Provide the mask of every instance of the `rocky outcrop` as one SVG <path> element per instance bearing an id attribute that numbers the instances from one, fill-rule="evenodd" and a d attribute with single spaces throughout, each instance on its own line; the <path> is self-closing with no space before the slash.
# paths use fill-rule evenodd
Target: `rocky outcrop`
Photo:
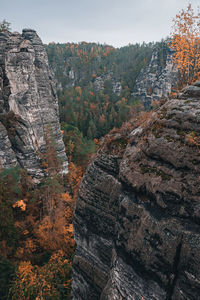
<path id="1" fill-rule="evenodd" d="M 114 79 L 113 77 L 113 73 L 111 72 L 106 74 L 105 74 L 98 77 L 94 80 L 94 84 L 95 88 L 99 91 L 103 91 L 105 87 L 105 83 L 108 82 L 109 82 L 112 91 L 115 95 L 120 96 L 120 95 L 122 88 L 121 82 Z"/>
<path id="2" fill-rule="evenodd" d="M 51 130 L 52 137 L 56 139 L 56 149 L 59 157 L 62 162 L 62 168 L 63 172 L 67 172 L 67 160 L 59 124 L 58 105 L 53 79 L 49 69 L 47 55 L 44 47 L 40 39 L 34 30 L 24 29 L 22 35 L 16 32 L 12 33 L 5 31 L 0 33 L 0 158 L 1 166 L 7 168 L 17 164 L 27 170 L 29 174 L 33 176 L 36 181 L 45 175 L 41 165 L 41 154 L 46 150 L 45 130 Z"/>
<path id="3" fill-rule="evenodd" d="M 167 98 L 176 84 L 177 80 L 177 69 L 173 62 L 173 52 L 167 46 L 164 52 L 166 57 L 163 58 L 162 65 L 159 59 L 159 51 L 155 48 L 152 55 L 151 60 L 147 67 L 142 69 L 136 81 L 132 95 L 144 103 L 145 108 L 149 107 L 153 99 L 158 101 L 164 98 Z"/>
<path id="4" fill-rule="evenodd" d="M 136 124 L 127 124 L 118 132 L 112 132 L 106 137 L 95 159 L 89 166 L 80 186 L 74 221 L 75 238 L 77 245 L 73 268 L 72 295 L 73 300 L 121 300 L 164 300 L 199 299 L 200 291 L 200 154 L 200 99 L 199 82 L 195 85 L 186 88 L 178 98 L 169 100 L 155 112 L 145 114 L 137 120 Z"/>

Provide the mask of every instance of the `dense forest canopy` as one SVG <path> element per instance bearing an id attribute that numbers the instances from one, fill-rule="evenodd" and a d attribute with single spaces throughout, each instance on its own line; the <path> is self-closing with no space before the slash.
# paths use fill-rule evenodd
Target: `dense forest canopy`
<path id="1" fill-rule="evenodd" d="M 120 48 L 111 47 L 113 46 L 82 42 L 78 44 L 69 43 L 63 44 L 50 43 L 46 48 L 51 68 L 55 74 L 57 86 L 60 111 L 60 118 L 66 144 L 70 145 L 67 149 L 67 154 L 71 155 L 71 146 L 73 149 L 73 158 L 75 162 L 84 165 L 87 161 L 90 154 L 95 151 L 95 145 L 94 140 L 100 139 L 114 127 L 119 128 L 123 122 L 132 119 L 136 111 L 143 110 L 143 105 L 132 93 L 136 80 L 142 69 L 146 67 L 151 59 L 153 50 L 158 53 L 158 62 L 161 68 L 165 66 L 166 57 L 168 49 L 167 41 L 163 41 L 159 43 L 147 43 L 130 45 Z"/>

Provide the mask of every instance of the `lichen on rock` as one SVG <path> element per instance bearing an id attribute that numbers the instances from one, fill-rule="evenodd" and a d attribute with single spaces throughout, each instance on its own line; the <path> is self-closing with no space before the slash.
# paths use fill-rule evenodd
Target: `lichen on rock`
<path id="1" fill-rule="evenodd" d="M 149 120 L 126 135 L 127 145 L 123 143 L 122 147 L 116 147 L 117 140 L 121 141 L 122 137 L 119 133 L 112 133 L 107 136 L 108 148 L 104 144 L 94 160 L 89 166 L 80 186 L 74 220 L 75 238 L 77 245 L 73 269 L 72 296 L 73 300 L 91 300 L 95 299 L 108 300 L 137 300 L 141 299 L 158 300 L 198 299 L 200 294 L 200 175 L 200 151 L 199 147 L 200 123 L 200 114 L 199 95 L 193 87 L 198 87 L 197 82 L 194 86 L 185 88 L 177 98 L 169 100 L 155 112 L 149 115 Z"/>
<path id="2" fill-rule="evenodd" d="M 45 152 L 46 143 L 45 140 L 45 128 L 50 127 L 56 140 L 56 149 L 58 156 L 62 162 L 62 172 L 67 172 L 67 160 L 63 141 L 59 123 L 58 104 L 53 78 L 49 68 L 47 55 L 43 44 L 35 31 L 30 29 L 24 29 L 21 35 L 16 32 L 12 33 L 7 31 L 0 33 L 0 124 L 1 128 L 0 133 L 0 158 L 2 167 L 8 168 L 17 164 L 26 169 L 33 178 L 38 181 L 44 176 L 45 172 L 41 165 L 41 153 Z"/>

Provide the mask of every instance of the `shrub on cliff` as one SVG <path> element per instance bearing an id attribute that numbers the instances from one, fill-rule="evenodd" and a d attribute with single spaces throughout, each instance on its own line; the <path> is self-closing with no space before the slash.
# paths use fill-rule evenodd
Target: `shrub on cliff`
<path id="1" fill-rule="evenodd" d="M 192 8 L 191 4 L 189 4 L 186 11 L 182 9 L 173 21 L 173 28 L 172 39 L 170 44 L 171 48 L 175 51 L 174 57 L 174 61 L 178 68 L 180 77 L 180 85 L 182 86 L 186 84 L 190 84 L 199 78 L 200 74 L 200 24 L 199 20 L 200 16 L 200 13 L 195 14 L 194 10 Z"/>
<path id="2" fill-rule="evenodd" d="M 1 23 L 0 21 L 0 32 L 7 30 L 10 31 L 11 29 L 10 25 L 12 24 L 8 22 L 4 19 Z"/>

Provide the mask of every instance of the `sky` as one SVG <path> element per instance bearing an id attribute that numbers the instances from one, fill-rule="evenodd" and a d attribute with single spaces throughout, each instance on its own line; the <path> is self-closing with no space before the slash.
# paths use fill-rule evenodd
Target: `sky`
<path id="1" fill-rule="evenodd" d="M 154 41 L 158 41 L 170 35 L 172 23 L 172 20 L 181 9 L 186 9 L 188 4 L 188 0 L 0 0 L 0 22 L 4 19 L 11 23 L 11 30 L 21 32 L 23 28 L 30 28 L 35 29 L 44 43 L 55 42 L 79 42 L 83 41 L 104 43 L 118 47 L 124 46 L 130 44 Z M 196 10 L 200 0 L 191 0 L 192 7 Z"/>

